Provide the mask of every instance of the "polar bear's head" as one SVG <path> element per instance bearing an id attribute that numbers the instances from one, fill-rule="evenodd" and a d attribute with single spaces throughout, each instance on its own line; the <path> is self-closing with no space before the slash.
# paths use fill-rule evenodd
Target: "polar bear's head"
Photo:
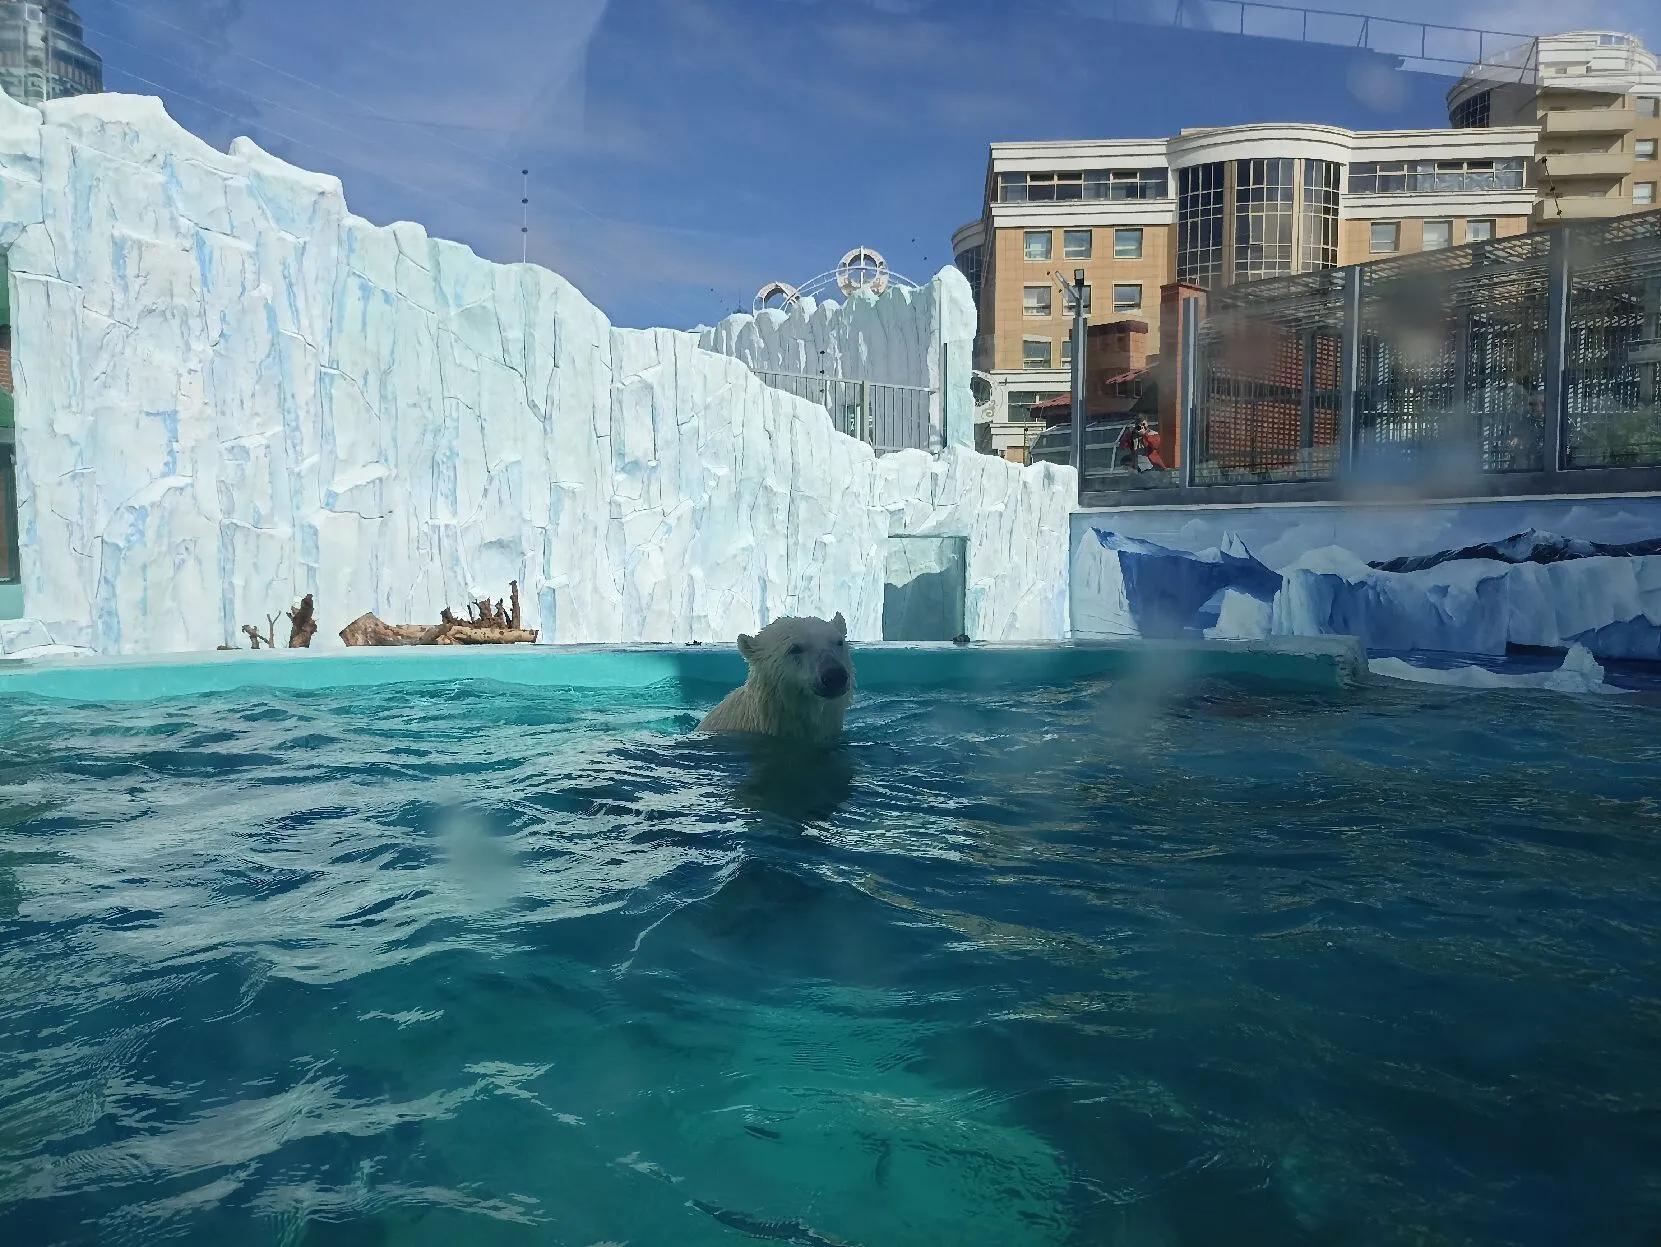
<path id="1" fill-rule="evenodd" d="M 807 703 L 822 702 L 845 706 L 851 701 L 856 674 L 847 642 L 847 627 L 840 611 L 829 621 L 812 617 L 775 619 L 755 635 L 739 635 L 738 648 L 751 669 L 751 683 L 763 686 L 772 698 Z"/>

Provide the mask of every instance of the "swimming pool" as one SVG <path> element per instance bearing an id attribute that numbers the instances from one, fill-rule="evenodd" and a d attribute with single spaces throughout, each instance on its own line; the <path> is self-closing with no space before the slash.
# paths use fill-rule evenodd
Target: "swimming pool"
<path id="1" fill-rule="evenodd" d="M 485 679 L 201 690 L 184 699 L 92 702 L 15 692 L 0 707 L 0 1243 L 322 1244 L 1010 1244 L 1627 1244 L 1661 1224 L 1661 1054 L 1661 702 L 1647 693 L 1600 699 L 1375 683 L 1353 690 L 1140 681 L 1134 667 L 1035 687 L 874 687 L 855 708 L 846 747 L 812 761 L 685 735 L 722 688 L 645 678 L 532 687 Z"/>

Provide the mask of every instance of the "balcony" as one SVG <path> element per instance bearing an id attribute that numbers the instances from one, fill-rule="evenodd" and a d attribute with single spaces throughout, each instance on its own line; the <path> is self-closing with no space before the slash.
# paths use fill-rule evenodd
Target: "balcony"
<path id="1" fill-rule="evenodd" d="M 1581 152 L 1550 154 L 1537 157 L 1536 185 L 1542 185 L 1549 181 L 1557 182 L 1571 178 L 1597 178 L 1618 179 L 1629 173 L 1634 165 L 1630 154 L 1618 152 Z"/>
<path id="2" fill-rule="evenodd" d="M 1606 219 L 1628 214 L 1634 211 L 1633 205 L 1624 196 L 1613 194 L 1606 197 L 1583 195 L 1544 196 L 1535 206 L 1534 215 L 1536 222 L 1547 225 L 1559 222 L 1582 221 Z"/>
<path id="3" fill-rule="evenodd" d="M 1635 108 L 1618 109 L 1597 109 L 1549 111 L 1542 114 L 1542 128 L 1545 135 L 1623 134 L 1632 131 L 1637 121 Z"/>

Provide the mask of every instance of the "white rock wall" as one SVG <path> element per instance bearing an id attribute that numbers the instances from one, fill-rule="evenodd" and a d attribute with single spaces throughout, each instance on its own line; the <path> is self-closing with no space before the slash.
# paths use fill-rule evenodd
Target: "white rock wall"
<path id="1" fill-rule="evenodd" d="M 892 531 L 969 537 L 969 632 L 986 640 L 1064 636 L 1071 470 L 1015 467 L 953 445 L 938 459 L 917 452 L 884 457 L 833 431 L 823 408 L 763 385 L 740 359 L 702 348 L 697 334 L 616 329 L 562 277 L 529 265 L 496 266 L 407 222 L 380 228 L 348 213 L 338 180 L 295 169 L 241 139 L 223 154 L 180 130 L 155 99 L 103 94 L 25 108 L 0 95 L 0 241 L 11 261 L 24 612 L 6 637 L 120 653 L 212 649 L 309 592 L 317 595 L 321 646 L 366 609 L 394 621 L 423 621 L 520 580 L 527 624 L 559 643 L 727 639 L 783 613 L 844 614 L 856 639 L 880 637 L 885 540 Z M 913 378 L 938 365 L 905 354 L 932 334 L 930 316 L 958 332 L 960 276 L 950 269 L 927 297 L 878 301 L 865 328 L 839 339 Z"/>
<path id="2" fill-rule="evenodd" d="M 788 311 L 771 309 L 755 315 L 735 314 L 714 327 L 699 330 L 699 341 L 704 348 L 742 360 L 755 370 L 891 384 L 929 389 L 931 447 L 946 443 L 973 446 L 973 402 L 969 386 L 977 321 L 971 286 L 959 270 L 948 265 L 928 284 L 913 291 L 892 285 L 881 296 L 858 292 L 844 304 L 806 298 Z"/>

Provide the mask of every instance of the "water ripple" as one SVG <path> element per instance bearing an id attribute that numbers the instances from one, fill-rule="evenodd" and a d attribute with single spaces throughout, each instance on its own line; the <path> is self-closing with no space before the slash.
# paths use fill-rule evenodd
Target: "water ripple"
<path id="1" fill-rule="evenodd" d="M 1661 1219 L 1661 1193 L 1641 1158 L 1661 1154 L 1661 800 L 1661 709 L 1641 695 L 1592 705 L 1564 697 L 1403 686 L 1340 699 L 1191 688 L 1167 697 L 1099 683 L 1031 693 L 866 698 L 841 749 L 814 758 L 686 737 L 693 716 L 672 689 L 600 694 L 447 685 L 323 694 L 226 694 L 183 705 L 15 705 L 0 730 L 0 1234 L 5 1242 L 520 1243 L 530 1227 L 558 1242 L 722 1244 L 735 1233 L 858 1244 L 1497 1244 L 1620 1243 Z"/>

